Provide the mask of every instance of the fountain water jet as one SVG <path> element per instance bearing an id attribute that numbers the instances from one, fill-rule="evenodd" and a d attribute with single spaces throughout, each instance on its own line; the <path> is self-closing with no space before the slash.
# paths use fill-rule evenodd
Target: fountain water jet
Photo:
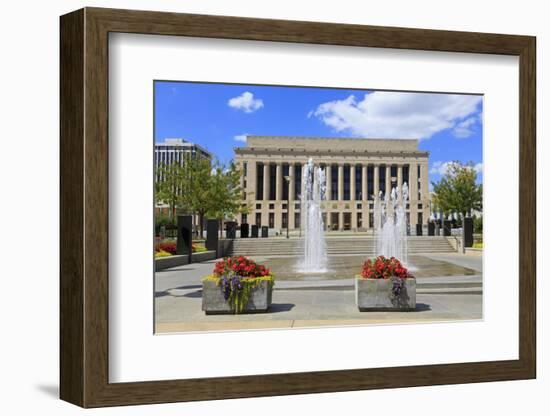
<path id="1" fill-rule="evenodd" d="M 303 257 L 299 265 L 298 270 L 303 273 L 321 273 L 326 272 L 327 260 L 325 236 L 324 235 L 324 224 L 322 215 L 320 202 L 325 199 L 326 184 L 325 171 L 319 167 L 315 167 L 311 157 L 303 168 L 302 177 L 301 212 L 301 222 L 304 228 L 304 248 Z"/>
<path id="2" fill-rule="evenodd" d="M 385 197 L 381 191 L 379 195 L 375 200 L 375 207 L 374 211 L 376 236 L 375 252 L 375 256 L 395 257 L 400 260 L 403 264 L 408 265 L 407 228 L 406 206 L 408 201 L 408 187 L 405 182 L 402 187 L 393 188 L 390 193 L 386 192 Z"/>

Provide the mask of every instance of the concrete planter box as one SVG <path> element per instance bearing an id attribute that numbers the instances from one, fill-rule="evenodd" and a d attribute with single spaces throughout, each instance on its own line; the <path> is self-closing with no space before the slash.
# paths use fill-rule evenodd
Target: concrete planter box
<path id="1" fill-rule="evenodd" d="M 395 298 L 391 292 L 392 284 L 392 279 L 365 279 L 357 277 L 355 283 L 355 291 L 356 303 L 360 311 L 410 311 L 416 309 L 416 279 L 412 278 L 405 279 L 405 283 L 399 295 Z"/>
<path id="2" fill-rule="evenodd" d="M 229 303 L 224 298 L 222 291 L 215 281 L 206 280 L 202 282 L 203 286 L 202 297 L 202 310 L 207 314 L 233 314 L 234 312 Z M 261 281 L 256 287 L 252 289 L 246 307 L 242 313 L 253 313 L 266 312 L 270 307 L 272 299 L 272 285 L 267 281 Z"/>

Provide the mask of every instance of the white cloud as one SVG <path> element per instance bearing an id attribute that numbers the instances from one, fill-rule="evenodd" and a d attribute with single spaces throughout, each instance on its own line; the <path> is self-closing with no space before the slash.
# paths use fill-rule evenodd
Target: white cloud
<path id="1" fill-rule="evenodd" d="M 328 126 L 339 132 L 346 131 L 358 136 L 384 138 L 426 139 L 443 130 L 456 127 L 464 118 L 476 114 L 478 105 L 483 99 L 479 96 L 450 94 L 418 93 L 390 92 L 378 91 L 364 95 L 363 100 L 358 100 L 353 94 L 342 100 L 331 101 L 319 105 L 312 114 Z"/>
<path id="2" fill-rule="evenodd" d="M 471 136 L 475 131 L 471 127 L 476 124 L 478 117 L 474 116 L 475 117 L 470 117 L 460 122 L 454 127 L 453 132 L 454 136 L 458 138 L 466 138 Z"/>
<path id="3" fill-rule="evenodd" d="M 246 143 L 247 139 L 247 134 L 243 134 L 239 135 L 235 135 L 234 138 L 235 141 L 242 142 Z"/>
<path id="4" fill-rule="evenodd" d="M 263 107 L 264 105 L 262 100 L 254 97 L 252 93 L 248 92 L 244 92 L 239 96 L 232 98 L 228 100 L 228 106 L 240 110 L 242 110 L 247 113 L 251 113 Z"/>
<path id="5" fill-rule="evenodd" d="M 441 176 L 445 175 L 449 166 L 451 165 L 452 161 L 445 161 L 447 162 L 439 161 L 434 161 L 431 168 L 429 173 L 434 174 L 441 175 Z"/>
<path id="6" fill-rule="evenodd" d="M 432 166 L 429 172 L 431 174 L 435 174 L 443 176 L 447 173 L 447 171 L 452 164 L 456 162 L 453 161 L 437 161 L 433 162 Z M 483 168 L 483 164 L 481 163 L 477 163 L 472 166 L 474 170 L 478 174 L 482 172 Z"/>

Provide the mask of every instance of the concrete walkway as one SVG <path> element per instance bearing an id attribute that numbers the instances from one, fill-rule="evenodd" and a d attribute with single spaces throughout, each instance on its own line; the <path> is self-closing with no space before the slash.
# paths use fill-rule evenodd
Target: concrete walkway
<path id="1" fill-rule="evenodd" d="M 338 279 L 318 281 L 303 281 L 281 280 L 276 282 L 273 294 L 273 303 L 269 312 L 260 314 L 228 315 L 207 315 L 201 310 L 202 294 L 202 278 L 211 273 L 215 261 L 210 261 L 182 266 L 157 272 L 155 282 L 155 319 L 157 333 L 198 331 L 214 331 L 254 329 L 379 324 L 430 322 L 464 320 L 476 320 L 482 318 L 482 274 L 418 278 L 417 299 L 417 310 L 413 312 L 359 312 L 355 304 L 353 279 Z M 451 254 L 426 255 L 426 257 L 481 271 L 482 262 L 480 257 Z"/>

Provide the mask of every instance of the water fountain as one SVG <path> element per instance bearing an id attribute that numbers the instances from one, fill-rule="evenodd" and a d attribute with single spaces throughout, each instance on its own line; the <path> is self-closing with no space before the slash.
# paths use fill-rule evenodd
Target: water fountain
<path id="1" fill-rule="evenodd" d="M 324 233 L 324 224 L 321 209 L 321 200 L 325 199 L 326 184 L 325 171 L 319 167 L 315 167 L 311 157 L 302 169 L 301 217 L 301 222 L 303 226 L 304 234 L 304 247 L 303 256 L 301 262 L 298 266 L 298 270 L 302 273 L 321 273 L 326 272 L 327 262 L 326 245 Z"/>
<path id="2" fill-rule="evenodd" d="M 379 195 L 375 200 L 375 207 L 374 211 L 376 236 L 375 251 L 375 256 L 379 256 L 394 257 L 398 259 L 404 264 L 408 265 L 407 226 L 406 207 L 408 199 L 408 187 L 405 182 L 401 187 L 394 188 L 389 192 L 384 195 L 381 191 Z"/>

